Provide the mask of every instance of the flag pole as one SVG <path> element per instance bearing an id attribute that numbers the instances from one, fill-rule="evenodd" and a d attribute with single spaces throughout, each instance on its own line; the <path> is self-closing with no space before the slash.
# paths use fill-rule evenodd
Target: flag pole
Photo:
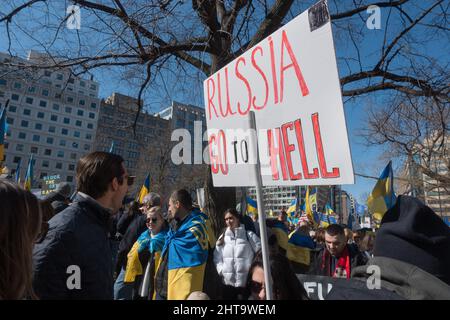
<path id="1" fill-rule="evenodd" d="M 273 296 L 272 291 L 272 286 L 270 265 L 269 258 L 269 251 L 267 233 L 266 221 L 266 217 L 263 198 L 262 185 L 262 181 L 259 158 L 256 125 L 255 115 L 253 111 L 249 111 L 250 142 L 251 150 L 255 151 L 255 165 L 253 166 L 256 179 L 256 189 L 257 201 L 258 215 L 260 230 L 261 241 L 265 283 L 266 295 L 266 300 L 272 300 Z"/>

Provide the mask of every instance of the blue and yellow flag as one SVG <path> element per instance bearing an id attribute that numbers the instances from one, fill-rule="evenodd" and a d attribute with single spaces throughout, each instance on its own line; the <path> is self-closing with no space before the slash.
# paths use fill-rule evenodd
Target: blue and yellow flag
<path id="1" fill-rule="evenodd" d="M 163 257 L 168 250 L 168 300 L 184 300 L 194 291 L 203 291 L 204 272 L 208 255 L 208 233 L 204 215 L 200 210 L 194 209 L 185 219 L 177 231 L 169 230 L 162 253 Z"/>
<path id="2" fill-rule="evenodd" d="M 309 185 L 307 188 L 305 200 L 305 211 L 308 218 L 310 222 L 311 222 L 315 225 L 313 226 L 317 226 L 319 221 L 317 219 L 316 215 L 314 215 L 315 209 L 313 208 L 317 208 L 316 188 L 310 195 L 309 189 Z"/>
<path id="3" fill-rule="evenodd" d="M 26 174 L 24 184 L 24 189 L 30 191 L 33 183 L 33 170 L 34 164 L 33 155 L 31 155 L 29 160 Z"/>
<path id="4" fill-rule="evenodd" d="M 369 210 L 377 221 L 381 221 L 385 213 L 395 204 L 396 200 L 396 196 L 393 189 L 393 176 L 392 163 L 390 160 L 388 164 L 384 169 L 375 186 L 368 198 L 367 203 Z"/>
<path id="5" fill-rule="evenodd" d="M 138 255 L 147 250 L 149 253 L 154 255 L 155 267 L 155 275 L 157 271 L 160 263 L 161 254 L 165 241 L 167 230 L 162 229 L 157 235 L 152 236 L 149 230 L 144 231 L 139 237 L 129 252 L 127 256 L 127 263 L 125 271 L 124 282 L 130 283 L 135 281 L 136 276 L 144 274 L 144 268 Z"/>
<path id="6" fill-rule="evenodd" d="M 315 244 L 312 238 L 309 236 L 301 234 L 296 230 L 289 235 L 289 238 L 287 248 L 287 258 L 292 261 L 306 265 L 310 265 L 310 250 L 315 248 Z"/>
<path id="7" fill-rule="evenodd" d="M 298 199 L 293 199 L 295 200 L 292 200 L 290 205 L 287 211 L 286 210 L 287 215 L 292 217 L 293 216 L 295 215 L 297 208 Z"/>
<path id="8" fill-rule="evenodd" d="M 246 197 L 247 207 L 247 214 L 249 213 L 258 215 L 257 204 L 257 202 L 251 198 L 250 197 Z"/>
<path id="9" fill-rule="evenodd" d="M 4 159 L 4 143 L 5 137 L 7 130 L 6 125 L 6 105 L 2 110 L 0 114 L 0 161 L 3 161 Z"/>
<path id="10" fill-rule="evenodd" d="M 276 235 L 277 239 L 277 241 L 280 247 L 287 251 L 288 247 L 288 229 L 286 225 L 281 221 L 276 220 L 274 223 L 271 227 L 271 231 Z"/>
<path id="11" fill-rule="evenodd" d="M 142 187 L 141 188 L 137 198 L 137 201 L 142 204 L 145 196 L 150 192 L 150 174 L 148 174 L 144 182 Z"/>

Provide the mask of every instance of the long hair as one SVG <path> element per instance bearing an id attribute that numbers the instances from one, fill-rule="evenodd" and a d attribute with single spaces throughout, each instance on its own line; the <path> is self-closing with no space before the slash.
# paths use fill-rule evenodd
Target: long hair
<path id="1" fill-rule="evenodd" d="M 307 293 L 293 271 L 288 259 L 283 255 L 279 253 L 269 254 L 270 267 L 271 271 L 273 296 L 274 300 L 308 300 Z M 264 269 L 263 264 L 262 252 L 259 251 L 254 258 L 247 277 L 247 287 L 249 290 L 252 279 L 252 275 L 256 267 Z"/>
<path id="2" fill-rule="evenodd" d="M 241 225 L 242 222 L 242 216 L 238 213 L 236 209 L 232 208 L 228 208 L 224 213 L 224 217 L 229 213 L 233 216 L 238 220 Z M 221 246 L 224 245 L 225 237 L 225 232 L 227 228 L 225 226 L 220 234 L 219 239 L 218 239 L 216 244 L 217 246 Z"/>
<path id="3" fill-rule="evenodd" d="M 27 191 L 12 183 L 5 181 L 0 181 L 0 291 L 0 300 L 7 300 L 22 299 L 28 297 L 35 299 L 37 298 L 34 293 L 32 287 L 32 250 L 37 237 L 40 232 L 42 217 L 41 208 L 38 200 L 31 192 Z"/>

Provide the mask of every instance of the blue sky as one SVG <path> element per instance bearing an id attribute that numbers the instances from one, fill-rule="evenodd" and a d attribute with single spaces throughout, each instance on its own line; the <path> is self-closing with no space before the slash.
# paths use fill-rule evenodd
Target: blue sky
<path id="1" fill-rule="evenodd" d="M 383 151 L 383 147 L 370 147 L 366 146 L 360 134 L 361 130 L 365 128 L 367 117 L 366 109 L 369 104 L 376 103 L 383 104 L 383 99 L 394 93 L 391 91 L 374 93 L 370 97 L 360 97 L 349 102 L 344 96 L 344 108 L 354 168 L 355 173 L 365 174 L 373 176 L 378 176 L 386 165 L 386 161 L 380 160 L 380 156 Z M 363 64 L 367 66 L 373 65 L 374 61 L 380 55 L 379 51 L 386 31 L 389 39 L 398 34 L 386 29 L 386 20 L 391 17 L 382 11 L 381 20 L 381 30 L 367 30 L 364 20 L 370 15 L 364 12 L 360 17 L 353 20 L 355 28 L 362 31 L 364 36 L 356 40 L 362 50 Z M 143 98 L 152 106 L 150 111 L 155 112 L 167 106 L 170 102 L 170 98 L 178 101 L 203 106 L 203 96 L 197 92 L 202 92 L 200 81 L 194 83 L 189 93 L 179 91 L 167 84 L 167 96 L 147 96 Z M 100 84 L 100 97 L 104 98 L 115 92 L 131 95 L 137 95 L 136 90 L 124 83 L 116 80 L 114 74 L 108 70 L 94 71 L 95 78 Z M 348 74 L 347 66 L 339 58 L 343 56 L 357 56 L 352 44 L 341 37 L 340 28 L 335 25 L 333 29 L 340 77 Z M 348 191 L 354 195 L 358 201 L 362 202 L 361 195 L 371 191 L 376 181 L 372 179 L 355 176 L 355 185 L 344 185 L 343 189 Z M 17 39 L 13 39 L 12 52 L 25 58 L 26 51 L 32 48 L 37 49 L 27 37 L 21 36 Z M 448 45 L 437 42 L 431 47 L 425 48 L 428 53 L 446 59 L 445 55 Z M 3 24 L 0 30 L 0 51 L 5 52 L 7 48 L 7 38 Z M 181 79 L 168 75 L 167 79 L 175 84 L 180 81 L 190 81 L 185 79 Z M 399 167 L 400 163 L 393 162 L 394 170 Z M 396 22 L 390 21 L 391 25 L 395 26 Z M 161 80 L 158 80 L 158 85 L 162 85 Z M 409 11 L 414 13 L 414 7 Z M 2 8 L 2 12 L 9 11 Z"/>

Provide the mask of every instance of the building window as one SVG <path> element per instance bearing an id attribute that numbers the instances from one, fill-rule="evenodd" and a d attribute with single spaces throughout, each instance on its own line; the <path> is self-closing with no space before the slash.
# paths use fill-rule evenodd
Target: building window
<path id="1" fill-rule="evenodd" d="M 30 153 L 35 154 L 39 153 L 38 152 L 38 148 L 33 146 L 30 148 Z"/>
<path id="2" fill-rule="evenodd" d="M 80 110 L 77 111 L 77 115 L 79 116 L 83 116 L 84 114 L 83 110 L 78 109 Z"/>
<path id="3" fill-rule="evenodd" d="M 50 126 L 48 131 L 51 133 L 55 133 L 56 131 L 56 127 L 52 126 Z"/>
<path id="4" fill-rule="evenodd" d="M 35 142 L 39 142 L 40 140 L 40 136 L 38 135 L 33 135 L 33 141 Z"/>
<path id="5" fill-rule="evenodd" d="M 86 139 L 88 140 L 92 140 L 92 135 L 90 134 L 86 134 Z"/>
<path id="6" fill-rule="evenodd" d="M 52 150 L 50 149 L 45 149 L 44 151 L 44 155 L 49 156 L 51 156 Z"/>
<path id="7" fill-rule="evenodd" d="M 56 163 L 55 168 L 56 169 L 62 169 L 62 163 Z"/>
<path id="8" fill-rule="evenodd" d="M 48 168 L 49 166 L 49 161 L 48 160 L 44 160 L 43 162 L 42 160 L 42 167 Z"/>
<path id="9" fill-rule="evenodd" d="M 80 136 L 80 132 L 78 131 L 74 131 L 74 137 L 79 138 Z"/>
<path id="10" fill-rule="evenodd" d="M 19 133 L 18 138 L 21 139 L 26 139 L 26 133 L 20 132 Z"/>
<path id="11" fill-rule="evenodd" d="M 44 109 L 47 105 L 47 102 L 42 100 L 41 100 L 39 104 L 40 107 L 44 107 Z"/>
<path id="12" fill-rule="evenodd" d="M 36 123 L 35 126 L 35 130 L 42 130 L 42 124 L 40 123 Z"/>
<path id="13" fill-rule="evenodd" d="M 91 108 L 95 109 L 97 105 L 95 105 L 97 104 L 93 102 L 92 104 L 91 102 Z"/>
<path id="14" fill-rule="evenodd" d="M 64 157 L 64 151 L 60 150 L 57 152 L 57 157 L 62 158 Z"/>
<path id="15" fill-rule="evenodd" d="M 57 74 L 56 78 L 58 79 L 56 80 L 63 80 L 63 75 L 61 74 Z"/>
<path id="16" fill-rule="evenodd" d="M 38 112 L 37 117 L 38 118 L 43 119 L 44 117 L 44 113 L 42 112 Z"/>
<path id="17" fill-rule="evenodd" d="M 21 123 L 21 127 L 28 127 L 29 123 L 28 121 L 24 120 L 22 120 Z"/>
<path id="18" fill-rule="evenodd" d="M 85 100 L 79 100 L 79 105 L 80 105 L 84 106 L 85 104 Z"/>
<path id="19" fill-rule="evenodd" d="M 32 86 L 28 88 L 28 92 L 30 93 L 34 93 L 36 91 L 36 87 Z"/>
<path id="20" fill-rule="evenodd" d="M 76 122 L 76 126 L 81 127 L 82 125 L 82 121 L 78 120 Z"/>
<path id="21" fill-rule="evenodd" d="M 71 158 L 72 159 L 76 159 L 76 153 L 71 153 L 70 159 Z"/>
<path id="22" fill-rule="evenodd" d="M 74 171 L 75 169 L 75 165 L 73 164 L 69 164 L 68 167 L 69 172 L 70 171 Z"/>
<path id="23" fill-rule="evenodd" d="M 87 151 L 89 151 L 90 147 L 88 144 L 85 144 L 84 146 L 84 150 Z"/>
<path id="24" fill-rule="evenodd" d="M 24 109 L 23 114 L 29 116 L 31 115 L 31 110 L 29 109 Z"/>
<path id="25" fill-rule="evenodd" d="M 73 148 L 78 149 L 78 145 L 79 146 L 77 142 L 73 142 L 72 145 Z"/>
<path id="26" fill-rule="evenodd" d="M 70 118 L 64 118 L 63 121 L 64 124 L 70 124 Z"/>
<path id="27" fill-rule="evenodd" d="M 73 97 L 68 97 L 67 100 L 67 102 L 72 103 L 73 103 L 74 99 Z"/>
<path id="28" fill-rule="evenodd" d="M 91 113 L 93 112 L 89 113 L 89 118 L 94 119 L 95 119 L 95 113 Z"/>
<path id="29" fill-rule="evenodd" d="M 7 117 L 6 122 L 8 123 L 6 124 L 13 125 L 14 123 L 14 119 L 12 118 Z"/>
<path id="30" fill-rule="evenodd" d="M 15 101 L 19 101 L 19 95 L 15 94 L 12 94 L 11 96 L 11 100 Z"/>
<path id="31" fill-rule="evenodd" d="M 16 151 L 22 152 L 24 148 L 24 145 L 22 144 L 17 144 L 16 147 Z"/>
<path id="32" fill-rule="evenodd" d="M 81 87 L 85 87 L 86 85 L 87 84 L 83 81 L 80 81 L 80 85 Z"/>
<path id="33" fill-rule="evenodd" d="M 0 79 L 0 85 L 5 86 L 7 85 L 7 80 L 3 79 Z"/>
<path id="34" fill-rule="evenodd" d="M 49 71 L 44 71 L 44 76 L 49 77 L 51 76 L 51 72 Z"/>
<path id="35" fill-rule="evenodd" d="M 58 104 L 53 104 L 53 110 L 58 111 L 59 111 L 60 107 Z"/>
<path id="36" fill-rule="evenodd" d="M 70 107 L 65 107 L 65 112 L 70 114 L 72 110 L 72 108 Z"/>
<path id="37" fill-rule="evenodd" d="M 33 98 L 27 97 L 25 102 L 28 104 L 33 104 Z"/>
<path id="38" fill-rule="evenodd" d="M 10 105 L 9 108 L 9 112 L 15 113 L 17 111 L 17 107 L 12 105 Z"/>
<path id="39" fill-rule="evenodd" d="M 21 89 L 22 86 L 21 83 L 15 82 L 14 85 L 14 89 Z"/>
<path id="40" fill-rule="evenodd" d="M 68 129 L 63 128 L 61 131 L 61 134 L 66 135 L 68 135 Z"/>
<path id="41" fill-rule="evenodd" d="M 54 140 L 54 138 L 52 137 L 47 137 L 47 143 L 49 144 L 53 144 Z"/>
<path id="42" fill-rule="evenodd" d="M 16 157 L 18 156 L 14 157 L 13 162 L 14 163 L 18 163 L 21 159 L 21 157 Z"/>
<path id="43" fill-rule="evenodd" d="M 58 145 L 62 146 L 66 146 L 66 140 L 62 140 L 64 139 L 60 140 L 60 144 Z"/>
<path id="44" fill-rule="evenodd" d="M 56 115 L 51 115 L 51 116 L 50 120 L 53 121 L 55 121 L 56 122 L 58 118 L 57 117 Z"/>
<path id="45" fill-rule="evenodd" d="M 92 123 L 88 123 L 87 128 L 89 129 L 93 129 L 93 124 Z"/>
<path id="46" fill-rule="evenodd" d="M 67 176 L 66 181 L 69 182 L 73 182 L 73 176 Z"/>
<path id="47" fill-rule="evenodd" d="M 45 89 L 43 90 L 42 91 L 42 95 L 44 96 L 48 96 L 49 95 L 49 91 Z"/>

